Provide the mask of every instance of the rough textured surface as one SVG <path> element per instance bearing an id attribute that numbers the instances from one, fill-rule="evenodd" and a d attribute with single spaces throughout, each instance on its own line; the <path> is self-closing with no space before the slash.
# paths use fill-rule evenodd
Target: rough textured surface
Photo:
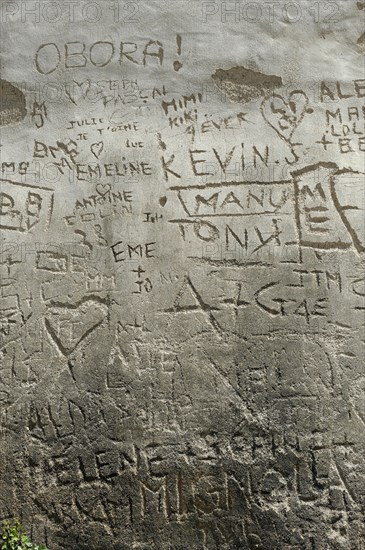
<path id="1" fill-rule="evenodd" d="M 18 89 L 5 80 L 0 80 L 0 126 L 14 123 L 23 119 L 26 115 L 26 108 L 25 110 L 26 101 L 24 95 L 21 90 Z"/>
<path id="2" fill-rule="evenodd" d="M 50 550 L 254 550 L 365 550 L 365 297 L 364 156 L 365 146 L 364 3 L 355 1 L 282 3 L 163 2 L 154 0 L 120 4 L 100 1 L 79 3 L 3 2 L 1 111 L 0 253 L 0 402 L 1 406 L 0 487 L 0 518 L 19 516 L 37 543 L 45 542 Z"/>

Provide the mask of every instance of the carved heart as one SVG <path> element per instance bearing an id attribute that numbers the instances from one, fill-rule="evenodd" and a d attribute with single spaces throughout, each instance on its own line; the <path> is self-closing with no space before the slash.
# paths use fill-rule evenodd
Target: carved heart
<path id="1" fill-rule="evenodd" d="M 96 185 L 96 190 L 99 195 L 104 197 L 106 195 L 111 191 L 111 185 L 109 184 L 100 184 L 100 183 Z"/>
<path id="2" fill-rule="evenodd" d="M 90 83 L 91 85 L 89 78 L 83 82 L 80 83 L 75 81 L 69 84 L 65 84 L 65 92 L 66 94 L 74 105 L 77 105 L 78 101 L 85 98 L 90 88 Z"/>
<path id="3" fill-rule="evenodd" d="M 307 95 L 302 91 L 294 91 L 289 94 L 287 102 L 280 94 L 273 94 L 263 100 L 261 107 L 261 111 L 264 119 L 277 133 L 282 138 L 289 143 L 294 132 L 303 119 L 307 111 L 307 107 L 309 102 Z"/>
<path id="4" fill-rule="evenodd" d="M 77 305 L 65 304 L 59 306 L 51 307 L 48 311 L 45 320 L 45 324 L 49 334 L 63 355 L 67 356 L 93 331 L 103 322 L 107 314 L 107 305 L 92 299 L 81 300 Z"/>
<path id="5" fill-rule="evenodd" d="M 104 144 L 101 140 L 101 142 L 93 143 L 90 148 L 93 155 L 98 159 L 100 155 L 104 148 Z"/>
<path id="6" fill-rule="evenodd" d="M 166 205 L 167 201 L 167 197 L 165 196 L 161 197 L 159 200 L 159 202 L 162 208 L 163 207 Z"/>

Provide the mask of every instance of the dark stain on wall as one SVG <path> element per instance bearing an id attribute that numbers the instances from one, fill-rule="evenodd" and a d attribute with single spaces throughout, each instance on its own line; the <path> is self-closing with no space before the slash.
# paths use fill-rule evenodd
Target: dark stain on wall
<path id="1" fill-rule="evenodd" d="M 6 80 L 0 79 L 0 126 L 3 126 L 16 123 L 24 119 L 26 115 L 26 101 L 23 92 Z"/>
<path id="2" fill-rule="evenodd" d="M 227 95 L 234 102 L 246 103 L 254 99 L 264 96 L 269 92 L 276 88 L 282 87 L 282 78 L 274 75 L 269 75 L 246 68 L 242 66 L 238 66 L 227 70 L 217 69 L 212 77 L 219 89 Z"/>

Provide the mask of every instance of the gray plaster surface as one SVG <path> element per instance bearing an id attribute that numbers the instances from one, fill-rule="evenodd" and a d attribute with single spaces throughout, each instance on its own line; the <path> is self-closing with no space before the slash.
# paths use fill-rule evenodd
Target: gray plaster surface
<path id="1" fill-rule="evenodd" d="M 2 2 L 0 141 L 0 519 L 19 517 L 32 538 L 52 550 L 365 550 L 365 181 L 365 131 L 364 3 L 351 0 L 331 2 L 219 2 L 140 0 L 133 2 L 16 2 Z"/>

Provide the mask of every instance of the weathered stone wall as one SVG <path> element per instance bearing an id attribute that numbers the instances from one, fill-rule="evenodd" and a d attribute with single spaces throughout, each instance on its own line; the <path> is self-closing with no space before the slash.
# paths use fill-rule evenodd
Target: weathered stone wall
<path id="1" fill-rule="evenodd" d="M 352 0 L 331 2 L 199 2 L 143 0 L 132 2 L 31 2 L 2 2 L 1 86 L 0 289 L 1 518 L 19 516 L 35 540 L 46 543 L 49 549 L 229 550 L 233 549 L 294 550 L 365 550 L 365 349 L 364 96 L 364 2 Z"/>

